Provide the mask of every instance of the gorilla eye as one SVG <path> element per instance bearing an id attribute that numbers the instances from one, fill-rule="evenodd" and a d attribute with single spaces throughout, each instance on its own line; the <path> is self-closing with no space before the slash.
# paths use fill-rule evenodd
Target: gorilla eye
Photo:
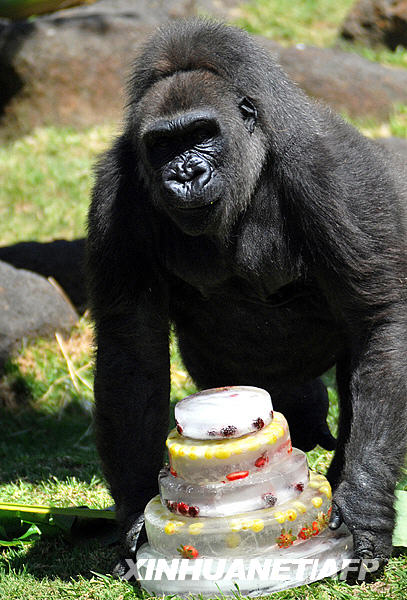
<path id="1" fill-rule="evenodd" d="M 257 109 L 250 99 L 246 97 L 244 97 L 239 104 L 239 108 L 242 114 L 245 125 L 249 132 L 252 133 L 254 131 L 258 116 L 258 112 Z"/>
<path id="2" fill-rule="evenodd" d="M 171 142 L 171 139 L 167 136 L 162 136 L 157 138 L 154 142 L 154 148 L 158 150 L 167 150 Z"/>

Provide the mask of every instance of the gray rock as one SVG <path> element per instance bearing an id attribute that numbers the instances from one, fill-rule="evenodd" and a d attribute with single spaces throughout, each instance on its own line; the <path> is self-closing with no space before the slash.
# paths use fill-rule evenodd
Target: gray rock
<path id="1" fill-rule="evenodd" d="M 341 31 L 341 35 L 344 39 L 373 47 L 382 45 L 394 50 L 400 45 L 407 47 L 407 4 L 406 0 L 359 0 L 351 9 L 344 22 Z"/>
<path id="2" fill-rule="evenodd" d="M 87 306 L 87 302 L 84 267 L 85 239 L 70 240 L 57 240 L 45 243 L 33 241 L 21 242 L 8 246 L 0 247 L 0 260 L 8 263 L 19 269 L 25 269 L 56 280 L 80 313 L 84 312 Z"/>
<path id="3" fill-rule="evenodd" d="M 72 306 L 54 286 L 41 276 L 22 269 L 16 269 L 10 265 L 0 261 L 0 369 L 6 360 L 22 340 L 36 337 L 53 335 L 56 330 L 63 332 L 68 330 L 77 322 L 78 316 Z"/>
<path id="4" fill-rule="evenodd" d="M 321 48 L 299 45 L 292 47 L 283 47 L 272 41 L 263 38 L 264 44 L 274 55 L 290 76 L 310 95 L 325 102 L 338 111 L 343 111 L 353 117 L 362 116 L 371 116 L 375 118 L 386 118 L 392 111 L 395 103 L 405 103 L 407 96 L 407 69 L 390 68 L 365 59 L 356 54 L 335 48 Z"/>

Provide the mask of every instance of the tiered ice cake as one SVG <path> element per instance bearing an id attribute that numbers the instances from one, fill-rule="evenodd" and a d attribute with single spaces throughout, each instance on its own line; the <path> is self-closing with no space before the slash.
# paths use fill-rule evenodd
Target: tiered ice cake
<path id="1" fill-rule="evenodd" d="M 330 513 L 331 489 L 327 479 L 322 475 L 309 471 L 306 456 L 303 452 L 292 447 L 287 421 L 282 414 L 274 411 L 269 394 L 262 389 L 245 386 L 209 389 L 180 400 L 175 409 L 176 427 L 168 434 L 167 443 L 170 465 L 161 470 L 159 477 L 159 495 L 151 500 L 145 510 L 145 524 L 150 547 L 156 556 L 192 558 L 224 558 L 262 556 L 271 556 L 281 550 L 289 553 L 315 538 L 327 527 Z M 295 551 L 296 558 L 302 554 Z"/>

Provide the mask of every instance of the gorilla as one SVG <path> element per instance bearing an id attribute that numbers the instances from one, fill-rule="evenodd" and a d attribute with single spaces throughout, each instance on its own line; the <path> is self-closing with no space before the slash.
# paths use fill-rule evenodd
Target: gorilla
<path id="1" fill-rule="evenodd" d="M 406 451 L 407 437 L 407 193 L 403 169 L 380 148 L 324 107 L 308 98 L 284 73 L 265 50 L 239 29 L 197 18 L 165 25 L 154 35 L 135 64 L 130 82 L 123 132 L 100 161 L 89 214 L 87 252 L 90 295 L 96 335 L 95 412 L 97 446 L 116 506 L 124 556 L 134 556 L 145 504 L 157 491 L 157 476 L 162 463 L 168 424 L 170 383 L 169 332 L 174 327 L 186 367 L 199 388 L 250 384 L 270 391 L 275 408 L 286 415 L 295 445 L 307 451 L 318 443 L 331 450 L 335 443 L 326 425 L 327 395 L 319 376 L 336 363 L 340 413 L 336 450 L 328 475 L 334 491 L 330 528 L 334 529 L 345 523 L 353 533 L 355 558 L 377 558 L 383 565 L 391 554 L 394 522 L 394 491 Z"/>

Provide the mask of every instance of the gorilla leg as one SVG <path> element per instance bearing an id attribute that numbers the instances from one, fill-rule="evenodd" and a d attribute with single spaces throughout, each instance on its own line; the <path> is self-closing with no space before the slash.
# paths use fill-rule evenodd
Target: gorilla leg
<path id="1" fill-rule="evenodd" d="M 329 405 L 328 394 L 326 388 L 321 379 L 318 378 L 293 390 L 272 396 L 273 400 L 273 406 L 284 414 L 289 424 L 293 446 L 306 451 L 313 449 L 318 444 L 328 450 L 334 450 L 336 445 L 335 439 L 332 435 L 326 422 Z"/>

